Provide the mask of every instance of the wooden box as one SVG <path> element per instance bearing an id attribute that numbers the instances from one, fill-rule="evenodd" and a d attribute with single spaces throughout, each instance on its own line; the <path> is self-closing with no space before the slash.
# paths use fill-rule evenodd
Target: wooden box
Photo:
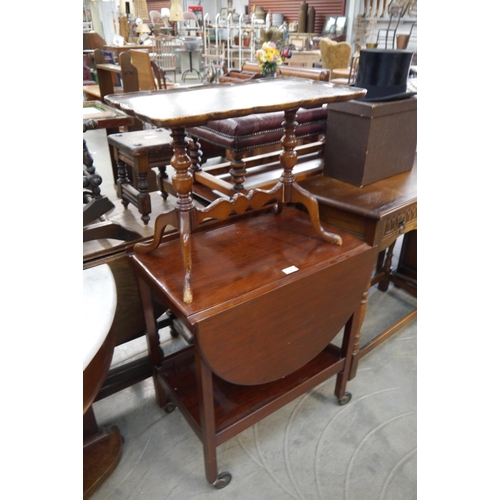
<path id="1" fill-rule="evenodd" d="M 411 170 L 414 163 L 417 144 L 417 97 L 413 97 L 399 101 L 373 103 L 372 102 L 351 101 L 328 104 L 328 112 L 325 151 L 324 175 L 344 181 L 359 187 Z"/>

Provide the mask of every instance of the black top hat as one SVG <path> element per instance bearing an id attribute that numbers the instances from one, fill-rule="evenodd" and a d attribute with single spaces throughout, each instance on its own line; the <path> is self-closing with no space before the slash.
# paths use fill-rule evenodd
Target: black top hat
<path id="1" fill-rule="evenodd" d="M 407 83 L 413 52 L 405 50 L 375 49 L 362 49 L 360 53 L 358 69 L 354 86 L 367 89 L 367 94 L 360 100 L 369 102 L 398 100 L 410 97 L 417 92 L 407 92 Z"/>

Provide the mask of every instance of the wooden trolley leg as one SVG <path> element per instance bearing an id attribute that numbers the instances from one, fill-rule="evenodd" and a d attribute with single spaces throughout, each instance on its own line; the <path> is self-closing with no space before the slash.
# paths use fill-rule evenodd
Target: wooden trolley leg
<path id="1" fill-rule="evenodd" d="M 154 384 L 156 399 L 158 406 L 165 409 L 169 401 L 167 394 L 158 381 L 156 373 L 154 368 L 160 365 L 163 355 L 159 342 L 159 337 L 157 323 L 155 319 L 152 298 L 150 290 L 141 277 L 137 277 L 138 285 L 146 323 L 146 336 L 148 347 L 149 355 L 153 371 L 152 376 Z"/>
<path id="2" fill-rule="evenodd" d="M 215 426 L 214 403 L 212 373 L 202 358 L 197 345 L 195 341 L 195 358 L 200 411 L 201 437 L 203 445 L 206 477 L 208 482 L 217 488 L 222 488 L 228 485 L 232 477 L 229 473 L 225 472 L 218 474 L 217 464 Z"/>

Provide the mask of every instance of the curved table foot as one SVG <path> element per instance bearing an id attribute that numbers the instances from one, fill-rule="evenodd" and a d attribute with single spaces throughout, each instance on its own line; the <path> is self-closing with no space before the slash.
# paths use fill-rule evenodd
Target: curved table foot
<path id="1" fill-rule="evenodd" d="M 165 228 L 170 225 L 178 229 L 178 221 L 177 214 L 175 210 L 170 211 L 159 215 L 155 220 L 154 233 L 154 237 L 152 241 L 148 242 L 143 242 L 137 243 L 134 247 L 134 251 L 141 253 L 147 253 L 156 249 L 159 245 L 161 241 Z"/>
<path id="2" fill-rule="evenodd" d="M 339 235 L 325 231 L 321 225 L 319 214 L 319 207 L 316 198 L 310 193 L 295 182 L 292 185 L 291 202 L 296 203 L 300 203 L 305 206 L 309 214 L 313 228 L 321 238 L 330 243 L 338 245 L 342 245 L 342 239 Z"/>

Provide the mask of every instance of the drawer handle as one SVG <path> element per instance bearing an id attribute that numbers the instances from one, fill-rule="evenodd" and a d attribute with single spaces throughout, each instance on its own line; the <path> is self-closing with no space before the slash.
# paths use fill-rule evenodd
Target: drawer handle
<path id="1" fill-rule="evenodd" d="M 406 226 L 406 224 L 404 220 L 400 220 L 399 223 L 399 232 L 400 234 L 404 234 Z"/>

